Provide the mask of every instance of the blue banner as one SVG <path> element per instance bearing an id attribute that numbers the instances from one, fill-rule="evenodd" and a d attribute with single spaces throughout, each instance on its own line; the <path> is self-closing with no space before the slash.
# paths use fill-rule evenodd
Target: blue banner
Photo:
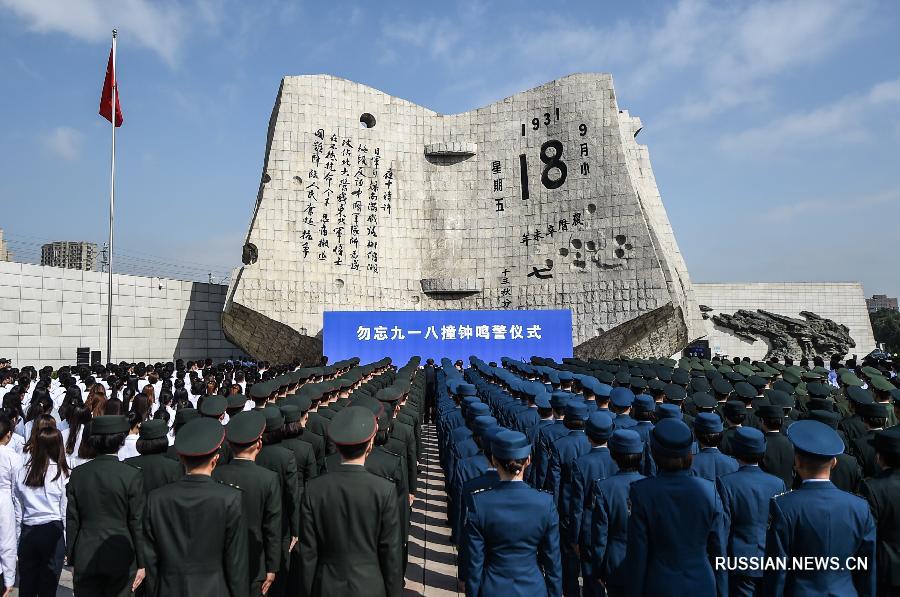
<path id="1" fill-rule="evenodd" d="M 558 359 L 573 356 L 571 310 L 448 310 L 441 311 L 324 311 L 323 352 L 332 362 L 357 356 L 364 363 L 372 362 L 389 355 L 397 365 L 405 364 L 410 357 L 434 358 L 437 363 L 443 356 L 453 360 L 462 359 L 468 367 L 468 356 L 475 355 L 487 362 L 500 360 L 502 356 L 526 360 L 533 355 Z"/>

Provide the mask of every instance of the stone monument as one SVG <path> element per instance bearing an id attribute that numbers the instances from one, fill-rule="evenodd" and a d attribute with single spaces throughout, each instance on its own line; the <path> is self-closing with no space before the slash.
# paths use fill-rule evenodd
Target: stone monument
<path id="1" fill-rule="evenodd" d="M 618 107 L 610 74 L 574 74 L 466 113 L 446 116 L 358 83 L 326 75 L 284 77 L 270 119 L 265 159 L 257 199 L 243 249 L 243 266 L 233 274 L 222 322 L 227 337 L 254 357 L 276 361 L 302 358 L 308 362 L 321 356 L 322 312 L 332 310 L 572 309 L 574 354 L 582 358 L 619 356 L 671 356 L 704 331 L 691 284 L 652 174 L 647 149 L 635 142 L 642 123 Z"/>

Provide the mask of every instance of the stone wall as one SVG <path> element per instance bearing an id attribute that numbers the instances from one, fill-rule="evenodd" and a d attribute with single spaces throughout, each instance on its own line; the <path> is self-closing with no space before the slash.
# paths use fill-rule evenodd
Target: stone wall
<path id="1" fill-rule="evenodd" d="M 18 368 L 28 364 L 57 366 L 75 363 L 77 347 L 85 347 L 102 351 L 102 360 L 107 361 L 106 349 L 108 274 L 2 261 L 0 265 L 0 356 L 9 357 Z M 244 354 L 241 350 L 229 342 L 222 333 L 221 316 L 226 294 L 226 286 L 187 281 L 120 275 L 114 275 L 113 332 L 113 360 L 154 362 L 187 359 L 211 358 L 218 361 Z"/>
<path id="2" fill-rule="evenodd" d="M 710 308 L 706 314 L 709 318 L 703 322 L 706 328 L 706 335 L 712 354 L 722 354 L 760 359 L 765 356 L 768 346 L 763 340 L 751 341 L 713 323 L 712 316 L 722 313 L 732 315 L 740 309 L 755 310 L 759 309 L 799 319 L 801 311 L 808 311 L 848 327 L 850 335 L 857 345 L 849 351 L 862 357 L 874 349 L 875 343 L 861 283 L 840 283 L 694 283 L 693 288 L 699 305 Z"/>
<path id="3" fill-rule="evenodd" d="M 260 186 L 243 253 L 245 266 L 233 278 L 223 324 L 230 338 L 256 357 L 273 359 L 286 343 L 305 353 L 321 335 L 323 310 L 572 309 L 574 347 L 583 356 L 619 353 L 664 356 L 703 332 L 692 287 L 651 172 L 647 151 L 634 140 L 641 123 L 618 108 L 611 75 L 577 73 L 470 112 L 445 116 L 363 85 L 327 75 L 284 77 L 272 114 Z M 643 325 L 627 326 L 646 314 L 651 321 L 662 315 L 666 323 L 656 329 L 674 333 L 660 342 L 648 342 Z M 274 347 L 269 338 L 286 339 Z"/>

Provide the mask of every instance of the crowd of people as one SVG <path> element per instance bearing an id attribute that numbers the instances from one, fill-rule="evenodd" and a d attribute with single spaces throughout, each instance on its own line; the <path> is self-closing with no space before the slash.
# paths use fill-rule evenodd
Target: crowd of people
<path id="1" fill-rule="evenodd" d="M 195 362 L 17 369 L 0 360 L 0 571 L 6 595 L 16 580 L 21 595 L 55 595 L 63 564 L 72 566 L 75 595 L 226 595 L 391 596 L 403 593 L 412 505 L 417 495 L 423 424 L 435 424 L 448 501 L 447 520 L 456 549 L 459 586 L 468 595 L 894 595 L 900 593 L 900 426 L 900 383 L 896 366 L 882 361 L 812 362 L 728 360 L 512 360 L 490 363 L 471 356 L 469 363 L 412 359 L 399 368 L 388 359 L 363 365 L 356 358 L 321 366 Z"/>
<path id="2" fill-rule="evenodd" d="M 738 359 L 594 360 L 564 359 L 562 363 L 540 358 L 487 363 L 472 356 L 469 369 L 445 360 L 433 376 L 441 462 L 447 482 L 451 535 L 458 548 L 458 576 L 468 595 L 556 595 L 592 597 L 606 595 L 900 595 L 900 384 L 895 363 L 832 359 L 831 363 Z"/>
<path id="3" fill-rule="evenodd" d="M 252 365 L 240 363 L 185 362 L 34 369 L 0 364 L 0 567 L 5 597 L 17 581 L 21 597 L 55 595 L 64 563 L 72 567 L 75 595 L 222 596 L 273 595 L 398 595 L 403 589 L 411 508 L 416 492 L 425 388 L 416 358 L 398 369 L 389 359 L 363 365 L 353 359 L 319 367 Z"/>

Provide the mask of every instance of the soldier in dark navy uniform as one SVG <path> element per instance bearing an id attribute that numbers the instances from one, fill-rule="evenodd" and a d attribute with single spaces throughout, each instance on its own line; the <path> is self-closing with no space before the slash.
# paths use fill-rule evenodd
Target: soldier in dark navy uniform
<path id="1" fill-rule="evenodd" d="M 736 471 L 738 467 L 737 461 L 730 456 L 723 454 L 718 447 L 722 439 L 723 427 L 722 421 L 718 414 L 700 412 L 694 420 L 694 430 L 699 446 L 699 452 L 693 457 L 692 470 L 696 475 L 713 482 L 722 475 Z"/>
<path id="2" fill-rule="evenodd" d="M 567 434 L 569 430 L 565 427 L 564 420 L 565 407 L 569 400 L 575 396 L 566 392 L 552 392 L 550 402 L 554 415 L 554 422 L 541 428 L 537 433 L 534 448 L 532 468 L 536 469 L 532 475 L 532 486 L 538 489 L 549 488 L 549 475 L 552 444 L 557 438 Z"/>
<path id="3" fill-rule="evenodd" d="M 281 511 L 282 503 L 280 482 L 277 474 L 256 464 L 255 460 L 262 446 L 261 438 L 266 426 L 265 416 L 258 410 L 239 413 L 232 417 L 226 427 L 226 439 L 229 443 L 234 457 L 228 464 L 216 467 L 212 476 L 219 481 L 241 489 L 242 495 L 242 510 L 247 530 L 249 595 L 255 597 L 267 593 L 279 570 L 281 559 Z"/>
<path id="4" fill-rule="evenodd" d="M 567 597 L 577 595 L 580 591 L 578 581 L 580 570 L 577 547 L 565 540 L 571 535 L 569 527 L 572 487 L 572 475 L 575 459 L 591 450 L 591 444 L 584 432 L 584 426 L 588 416 L 586 404 L 579 400 L 572 400 L 566 406 L 564 423 L 569 433 L 555 440 L 551 446 L 549 484 L 557 504 L 561 536 L 560 545 L 562 560 L 564 593 Z"/>
<path id="5" fill-rule="evenodd" d="M 830 480 L 837 488 L 850 493 L 857 493 L 862 479 L 862 470 L 856 458 L 845 452 L 835 455 L 836 465 L 831 471 Z M 806 413 L 806 418 L 812 420 L 820 422 L 832 428 L 841 436 L 838 426 L 841 419 L 837 412 L 822 410 L 811 410 Z M 798 488 L 803 481 L 795 476 L 792 488 Z"/>
<path id="6" fill-rule="evenodd" d="M 774 496 L 786 492 L 787 488 L 783 480 L 764 471 L 759 467 L 767 452 L 766 437 L 761 431 L 751 427 L 742 427 L 737 430 L 733 437 L 732 448 L 741 467 L 735 472 L 723 475 L 717 481 L 717 489 L 722 500 L 725 517 L 725 526 L 728 532 L 728 556 L 734 558 L 760 558 L 765 555 L 766 533 L 770 501 Z M 745 572 L 732 572 L 729 576 L 729 592 L 732 597 L 752 597 L 758 594 L 762 578 L 762 570 Z"/>
<path id="7" fill-rule="evenodd" d="M 683 421 L 670 418 L 659 421 L 650 435 L 650 445 L 659 476 L 632 483 L 630 492 L 631 514 L 629 519 L 626 558 L 629 568 L 626 590 L 632 596 L 650 596 L 671 594 L 727 596 L 727 572 L 712 567 L 715 557 L 724 557 L 726 549 L 723 507 L 713 483 L 691 474 L 693 436 L 689 428 Z"/>
<path id="8" fill-rule="evenodd" d="M 769 570 L 764 573 L 763 595 L 875 595 L 876 581 L 875 570 L 876 528 L 866 500 L 840 490 L 828 478 L 836 463 L 835 456 L 844 452 L 843 443 L 835 431 L 823 423 L 803 419 L 790 426 L 786 434 L 795 446 L 795 470 L 803 482 L 799 489 L 778 496 L 771 501 L 766 549 L 767 556 L 786 557 L 790 562 L 794 556 L 837 557 L 841 565 L 839 569 Z M 850 570 L 845 564 L 848 558 L 867 558 L 867 569 Z"/>
<path id="9" fill-rule="evenodd" d="M 492 440 L 491 453 L 501 481 L 491 489 L 481 490 L 473 493 L 466 519 L 463 548 L 467 567 L 466 580 L 466 594 L 473 597 L 492 597 L 498 595 L 545 595 L 559 597 L 562 593 L 558 516 L 553 497 L 550 493 L 533 489 L 523 482 L 524 472 L 530 461 L 531 445 L 525 435 L 514 431 L 502 431 Z"/>
<path id="10" fill-rule="evenodd" d="M 309 482 L 302 506 L 301 557 L 305 589 L 307 597 L 330 597 L 334 595 L 388 597 L 401 594 L 403 584 L 401 530 L 395 484 L 366 470 L 365 461 L 372 448 L 377 426 L 375 417 L 369 408 L 349 405 L 335 415 L 329 427 L 331 438 L 343 460 L 337 468 Z"/>
<path id="11" fill-rule="evenodd" d="M 594 488 L 589 547 L 589 551 L 583 551 L 581 556 L 592 560 L 593 577 L 584 579 L 586 587 L 590 583 L 595 594 L 602 595 L 603 586 L 610 597 L 627 596 L 625 587 L 627 574 L 625 558 L 630 510 L 629 493 L 633 482 L 646 478 L 638 472 L 644 448 L 640 435 L 632 429 L 614 431 L 608 443 L 611 456 L 618 468 L 617 472 L 608 478 L 596 480 Z"/>
<path id="12" fill-rule="evenodd" d="M 878 595 L 900 595 L 900 427 L 897 426 L 875 433 L 871 441 L 883 470 L 878 476 L 862 481 L 861 494 L 868 501 L 877 526 L 877 557 Z"/>
<path id="13" fill-rule="evenodd" d="M 241 490 L 215 481 L 210 477 L 219 459 L 219 449 L 224 439 L 225 429 L 218 421 L 208 418 L 198 418 L 187 423 L 179 432 L 175 445 L 187 474 L 182 479 L 154 490 L 148 497 L 144 525 L 147 542 L 147 597 L 168 597 L 174 595 L 197 597 L 243 597 L 248 595 L 249 583 L 247 563 L 247 532 L 242 510 Z"/>
<path id="14" fill-rule="evenodd" d="M 591 597 L 603 594 L 596 582 L 596 578 L 593 568 L 593 560 L 589 557 L 591 541 L 591 527 L 593 504 L 593 491 L 596 481 L 613 475 L 619 469 L 612 458 L 607 443 L 613 431 L 613 419 L 604 411 L 596 411 L 589 416 L 585 426 L 585 431 L 591 446 L 589 451 L 576 459 L 572 467 L 572 486 L 570 504 L 567 510 L 569 519 L 566 526 L 569 535 L 560 539 L 568 542 L 575 554 L 580 555 L 584 597 Z"/>

